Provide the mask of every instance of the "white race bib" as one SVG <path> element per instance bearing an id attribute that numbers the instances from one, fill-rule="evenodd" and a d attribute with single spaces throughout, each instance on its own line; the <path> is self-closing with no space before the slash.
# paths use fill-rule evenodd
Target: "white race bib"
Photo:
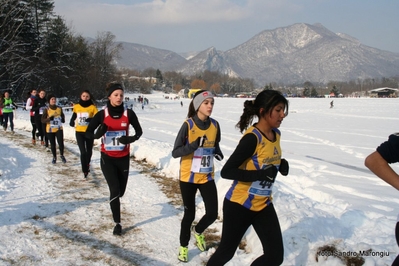
<path id="1" fill-rule="evenodd" d="M 273 183 L 269 181 L 264 181 L 264 180 L 262 181 L 257 181 L 253 182 L 248 191 L 250 195 L 251 194 L 265 197 L 270 196 L 271 196 L 272 191 Z"/>
<path id="2" fill-rule="evenodd" d="M 89 117 L 89 113 L 85 112 L 81 112 L 83 113 L 77 113 L 77 124 L 80 126 L 86 126 L 90 123 L 86 122 L 87 117 L 88 119 Z"/>
<path id="3" fill-rule="evenodd" d="M 119 142 L 119 138 L 126 135 L 126 131 L 122 130 L 120 131 L 108 131 L 104 134 L 103 139 L 104 149 L 108 151 L 122 151 L 125 147 L 125 145 L 120 143 Z"/>
<path id="4" fill-rule="evenodd" d="M 202 147 L 197 149 L 194 153 L 193 159 L 192 162 L 191 171 L 195 173 L 209 173 L 213 171 L 213 164 L 214 152 L 215 148 L 214 147 L 208 148 L 202 148 Z"/>
<path id="5" fill-rule="evenodd" d="M 50 130 L 53 129 L 60 129 L 61 125 L 62 125 L 61 118 L 62 117 L 56 117 L 52 120 L 50 120 Z"/>

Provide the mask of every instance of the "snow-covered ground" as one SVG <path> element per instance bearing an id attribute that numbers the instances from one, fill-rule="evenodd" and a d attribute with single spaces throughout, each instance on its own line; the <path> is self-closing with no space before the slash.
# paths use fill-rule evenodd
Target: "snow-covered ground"
<path id="1" fill-rule="evenodd" d="M 165 196 L 158 184 L 137 161 L 145 161 L 153 166 L 151 171 L 178 180 L 179 159 L 170 157 L 175 137 L 186 116 L 189 100 L 183 99 L 184 106 L 180 107 L 180 100 L 164 99 L 162 94 L 145 95 L 149 100 L 149 106 L 135 108 L 144 132 L 143 136 L 130 147 L 136 161 L 132 160 L 127 191 L 122 200 L 122 215 L 123 237 L 112 236 L 113 223 L 108 202 L 108 188 L 99 167 L 99 150 L 95 150 L 92 162 L 92 171 L 86 181 L 80 171 L 79 156 L 73 129 L 68 124 L 71 113 L 66 111 L 67 122 L 64 126 L 67 164 L 51 165 L 51 154 L 39 145 L 33 146 L 30 142 L 30 125 L 28 112 L 17 109 L 14 135 L 0 131 L 0 265 L 204 265 L 214 251 L 214 247 L 202 253 L 190 242 L 188 263 L 180 263 L 177 258 L 182 207 L 171 204 L 171 199 Z M 399 200 L 397 191 L 379 179 L 364 167 L 364 158 L 392 133 L 399 130 L 399 99 L 378 99 L 360 98 L 334 99 L 334 108 L 330 108 L 330 99 L 308 99 L 290 98 L 290 113 L 281 125 L 283 156 L 290 162 L 290 175 L 278 176 L 274 190 L 274 203 L 282 228 L 285 252 L 283 265 L 346 265 L 334 256 L 319 256 L 316 262 L 316 250 L 324 245 L 335 245 L 338 251 L 359 253 L 371 249 L 374 253 L 360 255 L 365 261 L 364 265 L 390 265 L 397 254 L 398 250 L 394 235 Z M 222 220 L 222 200 L 231 182 L 220 178 L 220 171 L 225 161 L 235 148 L 241 136 L 235 126 L 242 112 L 242 105 L 245 99 L 216 98 L 212 117 L 220 122 L 222 133 L 221 147 L 226 157 L 222 162 L 215 161 L 219 203 L 219 213 Z M 246 235 L 246 250 L 238 250 L 234 257 L 227 265 L 249 265 L 263 251 L 254 231 L 250 229 Z M 202 200 L 198 197 L 197 219 L 204 211 Z M 221 219 L 211 226 L 218 235 L 221 231 Z M 398 166 L 393 165 L 394 170 L 399 171 Z M 133 99 L 136 95 L 126 95 Z"/>

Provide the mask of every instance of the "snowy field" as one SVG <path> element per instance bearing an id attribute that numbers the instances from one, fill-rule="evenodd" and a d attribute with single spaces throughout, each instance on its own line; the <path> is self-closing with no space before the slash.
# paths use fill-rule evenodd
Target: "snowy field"
<path id="1" fill-rule="evenodd" d="M 108 202 L 108 188 L 99 167 L 99 150 L 94 151 L 91 173 L 86 181 L 80 171 L 79 156 L 73 129 L 69 125 L 70 112 L 66 112 L 66 122 L 64 129 L 67 163 L 51 165 L 51 154 L 39 145 L 30 144 L 30 125 L 28 112 L 17 109 L 14 135 L 0 131 L 0 265 L 204 265 L 214 251 L 214 247 L 200 254 L 192 239 L 189 246 L 189 263 L 180 263 L 177 259 L 182 208 L 170 203 L 171 199 L 164 195 L 156 181 L 144 172 L 141 165 L 132 160 L 127 191 L 122 201 L 122 215 L 123 237 L 112 236 L 113 223 Z M 317 249 L 326 245 L 334 245 L 339 252 L 356 254 L 364 259 L 364 265 L 390 265 L 398 252 L 394 232 L 399 200 L 397 191 L 386 184 L 364 167 L 364 158 L 392 133 L 399 131 L 399 99 L 344 98 L 334 100 L 334 108 L 330 108 L 330 99 L 310 99 L 290 98 L 290 112 L 281 125 L 283 156 L 290 162 L 290 173 L 286 177 L 279 175 L 274 188 L 274 203 L 282 229 L 284 244 L 284 265 L 345 265 L 344 261 L 332 256 L 316 256 Z M 180 100 L 164 99 L 162 94 L 147 95 L 149 103 L 142 111 L 141 107 L 134 107 L 144 132 L 140 140 L 131 145 L 131 152 L 138 161 L 145 160 L 154 166 L 158 174 L 178 179 L 179 159 L 172 159 L 171 153 L 176 135 L 186 116 L 189 100 L 183 99 L 184 106 L 180 107 Z M 231 182 L 220 178 L 220 169 L 235 148 L 241 136 L 235 126 L 242 112 L 244 99 L 216 98 L 212 117 L 219 121 L 222 133 L 221 147 L 226 159 L 221 162 L 215 161 L 219 203 L 219 214 L 222 219 L 222 202 Z M 238 250 L 228 266 L 248 265 L 263 252 L 254 230 L 248 229 L 245 250 Z M 197 219 L 204 211 L 202 200 L 198 197 Z M 220 233 L 222 224 L 219 220 L 210 227 Z M 132 99 L 139 95 L 125 95 Z M 399 166 L 393 165 L 394 170 L 399 171 Z"/>

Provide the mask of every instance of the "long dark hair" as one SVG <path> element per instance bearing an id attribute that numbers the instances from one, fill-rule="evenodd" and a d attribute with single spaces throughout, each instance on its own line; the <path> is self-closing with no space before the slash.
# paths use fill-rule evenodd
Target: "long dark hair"
<path id="1" fill-rule="evenodd" d="M 193 102 L 194 98 L 199 94 L 200 94 L 206 90 L 200 90 L 196 92 L 193 97 L 191 102 L 190 103 L 188 110 L 187 118 L 190 118 L 196 115 L 197 112 L 194 107 Z"/>
<path id="2" fill-rule="evenodd" d="M 239 121 L 235 126 L 240 130 L 241 134 L 245 129 L 247 129 L 252 122 L 254 117 L 257 116 L 258 118 L 272 111 L 274 107 L 281 103 L 283 103 L 285 107 L 285 115 L 288 116 L 288 101 L 279 91 L 271 90 L 264 90 L 258 94 L 254 100 L 246 100 L 244 103 L 244 109 Z M 259 111 L 263 108 L 262 112 Z"/>

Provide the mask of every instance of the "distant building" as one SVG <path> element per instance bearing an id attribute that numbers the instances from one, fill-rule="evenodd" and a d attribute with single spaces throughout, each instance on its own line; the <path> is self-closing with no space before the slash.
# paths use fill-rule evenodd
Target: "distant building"
<path id="1" fill-rule="evenodd" d="M 383 98 L 395 98 L 397 97 L 398 89 L 385 87 L 384 88 L 380 88 L 369 90 L 370 97 Z"/>

